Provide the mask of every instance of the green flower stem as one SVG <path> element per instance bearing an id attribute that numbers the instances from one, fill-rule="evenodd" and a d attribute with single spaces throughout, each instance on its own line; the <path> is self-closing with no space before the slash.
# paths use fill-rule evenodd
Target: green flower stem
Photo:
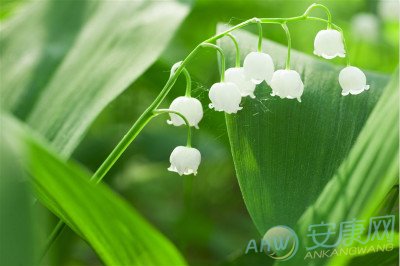
<path id="1" fill-rule="evenodd" d="M 191 78 L 189 73 L 186 68 L 183 68 L 182 72 L 184 73 L 186 80 L 186 87 L 185 96 L 190 97 L 191 97 L 191 86 L 192 88 L 191 84 Z"/>
<path id="2" fill-rule="evenodd" d="M 304 13 L 305 16 L 308 16 L 311 11 L 315 8 L 323 8 L 327 15 L 327 25 L 328 29 L 330 29 L 332 25 L 332 17 L 329 9 L 325 6 L 321 4 L 317 4 L 315 3 L 308 7 L 307 9 Z"/>
<path id="3" fill-rule="evenodd" d="M 290 22 L 294 22 L 307 20 L 307 16 L 303 15 L 301 16 L 299 16 L 287 18 L 262 18 L 258 19 L 260 20 L 262 24 L 280 24 Z"/>
<path id="4" fill-rule="evenodd" d="M 329 23 L 331 22 L 330 13 L 328 13 L 328 20 L 326 20 L 314 17 L 308 17 L 308 14 L 315 5 L 311 5 L 303 15 L 289 18 L 252 18 L 236 25 L 220 33 L 213 36 L 196 46 L 181 63 L 179 67 L 171 75 L 161 91 L 155 99 L 150 105 L 142 114 L 108 156 L 93 175 L 91 181 L 97 183 L 101 182 L 104 177 L 126 149 L 133 141 L 141 131 L 151 120 L 155 116 L 154 112 L 163 101 L 175 83 L 178 77 L 190 60 L 196 55 L 200 48 L 212 43 L 236 30 L 255 23 L 262 24 L 272 23 L 279 24 L 307 20 L 317 20 Z M 62 232 L 66 225 L 60 220 L 50 236 L 46 245 L 41 259 L 45 256 L 47 252 L 57 238 Z M 341 30 L 339 27 L 331 23 L 333 27 Z M 224 78 L 224 70 L 220 75 Z"/>
<path id="5" fill-rule="evenodd" d="M 341 28 L 336 26 L 336 29 L 340 31 L 342 38 L 344 46 L 344 47 L 346 54 L 346 65 L 349 66 L 350 66 L 350 57 L 348 51 L 347 45 L 345 39 L 343 31 Z"/>
<path id="6" fill-rule="evenodd" d="M 257 19 L 257 23 L 259 35 L 258 42 L 258 52 L 262 52 L 262 46 L 263 34 L 263 30 L 261 20 Z"/>
<path id="7" fill-rule="evenodd" d="M 236 54 L 235 67 L 239 68 L 241 65 L 241 58 L 239 46 L 237 40 L 235 36 L 230 33 L 228 33 L 227 36 L 230 37 L 230 38 L 233 42 L 235 46 Z"/>
<path id="8" fill-rule="evenodd" d="M 223 50 L 218 46 L 214 44 L 208 43 L 202 43 L 201 46 L 205 48 L 211 48 L 215 49 L 220 53 L 221 59 L 221 82 L 224 82 L 225 76 L 225 67 L 226 69 L 225 56 Z"/>
<path id="9" fill-rule="evenodd" d="M 191 134 L 191 128 L 189 122 L 185 116 L 179 112 L 173 110 L 167 109 L 158 109 L 153 112 L 154 113 L 156 117 L 157 116 L 161 114 L 172 113 L 170 114 L 175 114 L 182 118 L 184 121 L 186 125 L 188 130 L 187 135 L 187 147 L 191 147 L 191 139 L 192 141 Z"/>
<path id="10" fill-rule="evenodd" d="M 284 29 L 286 34 L 288 45 L 288 49 L 286 61 L 286 70 L 289 70 L 290 68 L 290 64 L 291 48 L 291 38 L 289 30 L 286 24 L 287 23 L 282 23 L 284 24 L 281 24 L 283 29 Z"/>

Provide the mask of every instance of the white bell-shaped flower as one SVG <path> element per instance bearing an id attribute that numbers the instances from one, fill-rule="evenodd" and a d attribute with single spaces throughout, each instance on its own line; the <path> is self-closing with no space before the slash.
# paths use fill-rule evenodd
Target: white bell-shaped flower
<path id="1" fill-rule="evenodd" d="M 327 59 L 331 59 L 337 57 L 337 56 L 341 57 L 345 57 L 345 52 L 343 40 L 340 32 L 336 30 L 329 29 L 327 30 L 322 30 L 318 32 L 315 38 L 314 43 L 314 54 L 322 57 Z"/>
<path id="2" fill-rule="evenodd" d="M 274 72 L 274 64 L 272 58 L 268 54 L 260 52 L 251 52 L 245 57 L 243 65 L 244 73 L 247 77 L 251 79 L 255 84 L 260 84 L 264 80 L 269 84 L 271 79 Z"/>
<path id="3" fill-rule="evenodd" d="M 278 70 L 274 72 L 271 82 L 272 96 L 278 96 L 281 98 L 285 98 L 292 99 L 296 98 L 300 103 L 301 99 L 304 89 L 304 85 L 298 72 L 291 70 Z"/>
<path id="4" fill-rule="evenodd" d="M 342 88 L 342 95 L 345 96 L 349 94 L 357 95 L 369 89 L 369 85 L 366 84 L 366 77 L 364 73 L 358 68 L 353 66 L 348 66 L 341 70 L 339 74 L 339 81 L 340 85 Z"/>
<path id="5" fill-rule="evenodd" d="M 223 111 L 229 114 L 236 113 L 243 108 L 239 106 L 241 101 L 241 94 L 239 89 L 235 83 L 229 82 L 219 82 L 221 83 L 216 83 L 211 86 L 209 93 L 209 97 L 211 101 L 209 105 L 210 109 L 215 109 L 215 111 Z"/>
<path id="6" fill-rule="evenodd" d="M 242 97 L 250 96 L 251 98 L 255 98 L 254 91 L 256 86 L 250 79 L 245 76 L 243 68 L 239 67 L 234 67 L 236 68 L 230 68 L 225 71 L 225 81 L 227 82 L 231 82 L 237 85 Z"/>
<path id="7" fill-rule="evenodd" d="M 184 116 L 188 121 L 190 126 L 195 126 L 193 127 L 198 128 L 198 124 L 201 120 L 203 116 L 203 109 L 200 101 L 195 98 L 185 96 L 181 96 L 173 100 L 169 108 L 171 110 L 178 112 Z M 166 122 L 175 126 L 185 125 L 185 121 L 177 114 L 170 113 L 170 119 Z"/>
<path id="8" fill-rule="evenodd" d="M 189 147 L 181 146 L 177 146 L 172 152 L 170 156 L 170 160 L 171 166 L 167 169 L 170 171 L 179 173 L 179 175 L 188 175 L 192 174 L 197 175 L 197 170 L 200 164 L 201 160 L 201 154 L 197 149 Z"/>

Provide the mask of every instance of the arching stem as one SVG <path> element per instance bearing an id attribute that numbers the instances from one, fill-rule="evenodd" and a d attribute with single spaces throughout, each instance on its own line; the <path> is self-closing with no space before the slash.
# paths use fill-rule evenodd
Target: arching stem
<path id="1" fill-rule="evenodd" d="M 224 82 L 225 78 L 225 67 L 226 69 L 225 56 L 223 50 L 218 46 L 214 44 L 208 43 L 203 43 L 202 42 L 201 47 L 207 48 L 211 48 L 216 49 L 219 53 L 221 57 L 221 82 Z"/>
<path id="2" fill-rule="evenodd" d="M 286 70 L 288 70 L 290 69 L 290 65 L 291 49 L 291 38 L 289 30 L 286 23 L 284 23 L 283 22 L 282 27 L 285 31 L 287 39 L 288 47 L 288 49 L 286 61 Z"/>
<path id="3" fill-rule="evenodd" d="M 235 36 L 230 33 L 228 33 L 227 36 L 230 37 L 230 38 L 233 42 L 234 43 L 236 52 L 235 67 L 240 67 L 241 63 L 241 58 L 239 46 L 237 40 Z"/>
<path id="4" fill-rule="evenodd" d="M 260 19 L 255 19 L 257 23 L 259 35 L 258 42 L 258 52 L 262 52 L 262 45 L 263 35 L 263 31 L 262 24 Z"/>
<path id="5" fill-rule="evenodd" d="M 303 14 L 306 18 L 312 10 L 316 8 L 323 8 L 327 15 L 327 28 L 330 29 L 331 29 L 332 23 L 332 17 L 329 9 L 325 6 L 321 4 L 317 4 L 315 3 L 308 7 L 304 14 Z"/>
<path id="6" fill-rule="evenodd" d="M 182 71 L 185 76 L 186 80 L 186 85 L 185 96 L 190 97 L 191 97 L 191 91 L 192 85 L 191 87 L 192 82 L 191 81 L 191 77 L 189 73 L 186 68 L 182 68 L 184 69 Z"/>
<path id="7" fill-rule="evenodd" d="M 188 129 L 187 136 L 187 147 L 191 147 L 191 129 L 190 124 L 186 117 L 182 114 L 179 112 L 173 110 L 167 109 L 158 109 L 153 112 L 155 117 L 161 114 L 173 114 L 177 115 L 183 119 Z"/>

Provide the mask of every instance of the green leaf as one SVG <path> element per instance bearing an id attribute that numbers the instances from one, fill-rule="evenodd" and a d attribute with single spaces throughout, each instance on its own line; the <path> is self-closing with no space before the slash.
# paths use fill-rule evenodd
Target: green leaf
<path id="1" fill-rule="evenodd" d="M 372 89 L 360 95 L 343 97 L 338 82 L 338 75 L 341 67 L 330 64 L 293 50 L 291 67 L 301 74 L 305 87 L 301 104 L 295 100 L 282 99 L 270 96 L 271 88 L 264 84 L 256 88 L 256 100 L 247 98 L 242 101 L 243 110 L 234 115 L 225 116 L 238 180 L 248 210 L 259 232 L 263 235 L 270 227 L 283 224 L 294 228 L 300 217 L 309 206 L 315 202 L 324 187 L 332 177 L 351 149 L 372 110 L 379 98 L 388 79 L 386 76 L 367 72 L 367 80 Z M 286 47 L 264 40 L 262 50 L 272 55 L 277 69 L 283 68 L 287 52 Z M 237 31 L 236 35 L 243 55 L 256 50 L 257 36 L 244 31 Z M 232 66 L 234 58 L 234 48 L 229 39 L 224 39 L 221 44 Z"/>
<path id="2" fill-rule="evenodd" d="M 393 187 L 398 184 L 399 164 L 399 106 L 398 102 L 399 96 L 399 78 L 397 73 L 389 84 L 366 124 L 347 158 L 342 164 L 333 178 L 326 186 L 317 200 L 306 212 L 299 221 L 299 228 L 300 234 L 305 236 L 307 231 L 307 225 L 328 221 L 338 223 L 355 218 L 368 221 L 369 217 L 392 214 L 390 212 L 377 214 L 376 211 L 380 209 L 382 202 L 387 201 L 386 197 Z M 347 256 L 334 257 L 329 265 L 344 265 L 352 258 Z M 398 247 L 398 236 L 393 245 Z M 306 237 L 302 242 L 307 243 Z"/>
<path id="3" fill-rule="evenodd" d="M 174 1 L 128 1 L 88 1 L 30 1 L 18 14 L 3 25 L 0 36 L 1 53 L 0 70 L 2 74 L 2 85 L 0 96 L 2 108 L 10 111 L 26 121 L 52 143 L 55 148 L 64 156 L 68 156 L 78 144 L 89 126 L 106 105 L 121 93 L 157 59 L 166 46 L 179 25 L 188 13 L 188 6 Z"/>
<path id="4" fill-rule="evenodd" d="M 44 143 L 30 133 L 28 128 L 24 127 L 10 116 L 1 115 L 0 122 L 4 129 L 1 136 L 3 141 L 10 144 L 15 157 L 19 158 L 19 162 L 33 176 L 32 180 L 39 199 L 44 205 L 63 220 L 66 224 L 87 241 L 106 265 L 185 265 L 185 262 L 175 247 L 163 236 L 145 221 L 140 216 L 129 204 L 103 184 L 96 185 L 87 180 L 91 177 L 77 165 L 73 163 L 65 163 L 46 147 Z"/>
<path id="5" fill-rule="evenodd" d="M 0 233 L 0 252 L 1 264 L 12 266 L 23 265 L 34 265 L 34 234 L 31 186 L 28 181 L 25 174 L 19 166 L 18 159 L 11 154 L 12 147 L 12 143 L 1 139 L 0 144 L 0 167 L 1 171 L 0 184 L 0 216 L 1 220 Z M 0 136 L 3 136 L 2 132 L 4 128 L 1 123 Z"/>

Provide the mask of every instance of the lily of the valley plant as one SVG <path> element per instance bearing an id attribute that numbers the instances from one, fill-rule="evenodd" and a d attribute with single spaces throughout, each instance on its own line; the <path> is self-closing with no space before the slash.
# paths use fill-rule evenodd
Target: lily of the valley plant
<path id="1" fill-rule="evenodd" d="M 203 114 L 200 102 L 190 96 L 191 85 L 189 74 L 185 67 L 190 58 L 201 48 L 213 48 L 221 55 L 221 81 L 212 85 L 209 91 L 209 98 L 211 102 L 209 108 L 229 114 L 234 114 L 241 110 L 240 102 L 242 97 L 256 98 L 254 92 L 256 85 L 265 81 L 272 89 L 271 95 L 289 99 L 296 99 L 300 102 L 304 89 L 304 85 L 298 72 L 290 68 L 291 37 L 287 24 L 294 21 L 305 20 L 319 20 L 327 23 L 327 29 L 318 32 L 314 41 L 314 54 L 327 59 L 332 59 L 336 57 L 346 57 L 347 51 L 342 29 L 336 25 L 332 23 L 331 15 L 328 8 L 319 4 L 312 4 L 302 16 L 290 18 L 254 18 L 244 22 L 200 44 L 185 60 L 174 65 L 171 72 L 171 77 L 178 76 L 182 71 L 186 76 L 187 84 L 186 95 L 176 98 L 169 107 L 170 111 L 178 112 L 188 120 L 187 126 L 193 126 L 197 128 Z M 285 69 L 275 69 L 274 62 L 270 55 L 262 51 L 262 24 L 280 24 L 286 33 L 288 44 L 288 49 Z M 170 158 L 171 166 L 168 170 L 184 174 L 196 174 L 201 158 L 200 153 L 195 149 L 190 147 L 189 143 L 186 148 L 179 146 L 172 153 Z M 366 76 L 360 69 L 351 65 L 347 55 L 347 67 L 341 70 L 338 80 L 342 89 L 342 95 L 359 94 L 370 88 L 366 83 Z M 231 32 L 246 25 L 256 23 L 259 28 L 258 50 L 250 53 L 244 59 L 243 66 L 240 65 L 240 52 L 238 43 Z M 225 70 L 225 58 L 223 50 L 212 42 L 226 36 L 231 38 L 236 48 L 236 66 Z M 328 20 L 315 17 L 310 17 L 309 14 L 313 8 L 322 8 L 327 12 Z M 182 118 L 171 112 L 171 119 L 168 123 L 178 126 L 185 124 Z"/>
<path id="2" fill-rule="evenodd" d="M 203 116 L 203 108 L 201 102 L 191 96 L 191 77 L 186 67 L 192 58 L 204 48 L 214 49 L 220 54 L 221 62 L 221 75 L 219 81 L 211 86 L 209 92 L 209 108 L 229 114 L 234 114 L 243 109 L 240 105 L 242 97 L 256 98 L 254 93 L 256 85 L 265 81 L 272 89 L 271 96 L 278 96 L 282 99 L 296 99 L 300 102 L 304 89 L 304 85 L 299 73 L 290 67 L 291 39 L 288 26 L 291 22 L 306 21 L 319 21 L 326 24 L 326 29 L 319 31 L 314 40 L 314 54 L 327 59 L 338 57 L 346 58 L 347 66 L 339 72 L 338 81 L 342 89 L 342 96 L 359 94 L 369 89 L 365 74 L 357 67 L 351 66 L 342 29 L 333 23 L 329 9 L 321 4 L 313 4 L 300 16 L 285 18 L 252 18 L 230 28 L 225 31 L 214 36 L 197 45 L 194 49 L 184 60 L 177 63 L 171 68 L 169 79 L 157 97 L 143 113 L 95 173 L 91 179 L 96 182 L 100 182 L 120 156 L 151 119 L 161 114 L 169 114 L 170 118 L 167 123 L 176 126 L 185 125 L 188 129 L 187 145 L 175 147 L 170 156 L 170 166 L 168 170 L 184 175 L 196 174 L 201 160 L 201 155 L 199 151 L 191 146 L 191 127 L 197 128 Z M 273 58 L 266 51 L 262 51 L 262 24 L 279 24 L 286 33 L 288 46 L 285 69 L 275 69 Z M 259 32 L 258 49 L 248 54 L 241 65 L 240 50 L 238 42 L 232 33 L 236 30 L 252 24 L 258 25 Z M 174 99 L 168 109 L 158 109 L 182 72 L 186 79 L 186 88 L 185 95 Z M 224 50 L 214 43 L 224 37 L 231 38 L 236 48 L 236 66 L 226 70 Z M 49 247 L 64 227 L 63 223 L 60 221 L 50 238 L 47 247 Z M 310 12 L 316 8 L 321 8 L 327 13 L 327 19 L 310 16 Z"/>

